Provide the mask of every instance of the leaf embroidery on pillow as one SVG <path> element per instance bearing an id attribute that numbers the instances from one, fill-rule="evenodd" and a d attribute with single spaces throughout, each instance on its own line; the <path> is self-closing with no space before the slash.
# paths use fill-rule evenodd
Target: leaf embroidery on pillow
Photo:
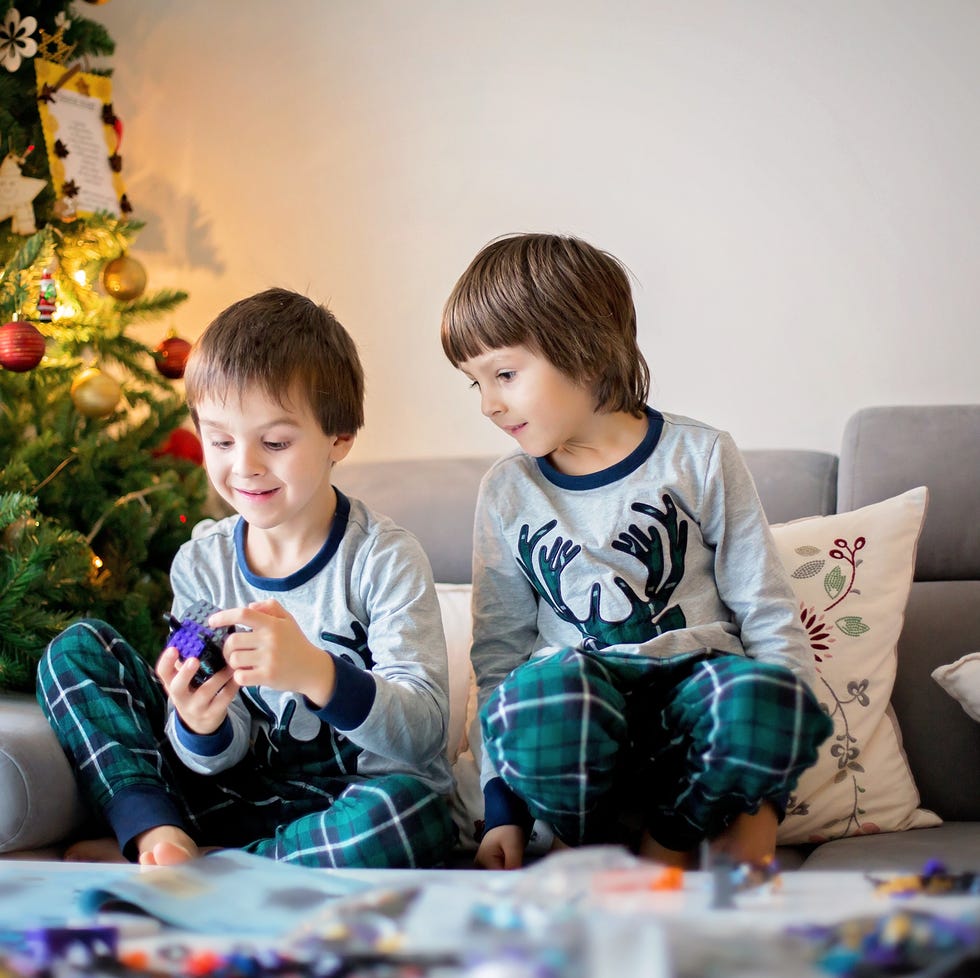
<path id="1" fill-rule="evenodd" d="M 822 585 L 831 602 L 820 611 L 804 602 L 800 603 L 800 620 L 807 633 L 820 681 L 829 693 L 832 705 L 822 704 L 825 712 L 843 728 L 829 748 L 830 756 L 835 759 L 837 770 L 832 783 L 841 784 L 849 779 L 852 785 L 850 810 L 845 816 L 832 819 L 821 827 L 826 830 L 837 829 L 829 838 L 837 838 L 856 833 L 872 833 L 879 830 L 872 822 L 862 822 L 862 816 L 867 813 L 859 801 L 866 790 L 858 781 L 858 776 L 866 772 L 860 761 L 861 748 L 851 729 L 847 707 L 867 708 L 872 701 L 868 693 L 870 680 L 866 678 L 847 680 L 845 694 L 838 694 L 820 668 L 825 659 L 832 658 L 829 647 L 837 640 L 824 616 L 850 596 L 862 593 L 855 587 L 858 569 L 863 562 L 857 555 L 867 544 L 866 537 L 858 536 L 852 545 L 844 538 L 835 539 L 826 556 L 834 562 L 824 575 Z M 827 561 L 820 557 L 821 548 L 811 545 L 804 545 L 795 549 L 795 553 L 807 559 L 792 572 L 791 576 L 797 580 L 811 579 L 823 571 Z M 858 639 L 872 628 L 859 615 L 842 615 L 833 620 L 833 627 L 849 638 Z M 787 808 L 787 815 L 809 815 L 809 803 L 791 794 Z"/>
<path id="2" fill-rule="evenodd" d="M 835 560 L 842 560 L 850 565 L 850 580 L 844 590 L 845 578 L 839 567 L 835 566 L 828 574 L 825 580 L 825 589 L 831 598 L 837 599 L 824 610 L 828 611 L 846 598 L 853 588 L 856 578 L 857 568 L 862 561 L 856 559 L 857 552 L 864 548 L 866 541 L 865 537 L 857 537 L 852 548 L 845 539 L 838 539 L 834 541 L 836 548 L 829 551 L 829 557 Z M 833 585 L 827 583 L 833 576 Z"/>
<path id="3" fill-rule="evenodd" d="M 835 621 L 835 625 L 845 634 L 851 637 L 858 637 L 871 629 L 859 616 L 843 616 Z"/>
<path id="4" fill-rule="evenodd" d="M 807 579 L 813 577 L 821 571 L 825 564 L 825 561 L 821 559 L 808 561 L 798 567 L 793 571 L 792 576 L 795 579 Z"/>

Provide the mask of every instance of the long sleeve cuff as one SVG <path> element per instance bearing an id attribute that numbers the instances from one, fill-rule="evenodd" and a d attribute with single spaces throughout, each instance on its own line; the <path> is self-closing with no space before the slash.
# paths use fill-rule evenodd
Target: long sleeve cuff
<path id="1" fill-rule="evenodd" d="M 151 785 L 138 785 L 121 789 L 106 806 L 105 814 L 125 857 L 132 862 L 137 859 L 136 837 L 149 829 L 164 825 L 172 825 L 189 831 L 183 815 L 175 802 L 165 790 Z"/>
<path id="2" fill-rule="evenodd" d="M 181 745 L 190 752 L 201 757 L 216 757 L 225 751 L 233 741 L 233 729 L 230 719 L 226 716 L 217 730 L 209 734 L 197 734 L 185 726 L 180 716 L 176 713 L 174 727 L 177 738 Z"/>
<path id="3" fill-rule="evenodd" d="M 355 729 L 365 721 L 373 705 L 377 692 L 376 681 L 371 672 L 360 668 L 337 656 L 333 656 L 335 671 L 335 685 L 333 694 L 325 706 L 315 710 L 317 716 L 338 730 L 347 731 Z"/>
<path id="4" fill-rule="evenodd" d="M 517 825 L 524 831 L 525 836 L 529 836 L 533 823 L 533 819 L 525 802 L 508 787 L 502 778 L 498 776 L 488 781 L 484 788 L 484 802 L 485 806 L 484 821 L 484 832 L 501 825 Z"/>

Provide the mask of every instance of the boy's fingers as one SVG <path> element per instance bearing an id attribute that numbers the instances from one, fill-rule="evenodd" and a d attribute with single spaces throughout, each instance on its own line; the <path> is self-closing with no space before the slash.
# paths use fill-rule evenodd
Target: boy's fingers
<path id="1" fill-rule="evenodd" d="M 173 666 L 179 654 L 177 649 L 173 646 L 169 646 L 164 649 L 159 658 L 158 665 L 166 666 L 167 665 Z"/>
<path id="2" fill-rule="evenodd" d="M 260 626 L 268 617 L 285 618 L 289 615 L 276 599 L 266 599 L 261 601 L 251 603 L 245 607 L 226 609 L 216 612 L 209 617 L 207 623 L 212 628 L 228 627 L 234 625 L 244 626 L 248 628 L 254 628 Z"/>
<path id="3" fill-rule="evenodd" d="M 209 616 L 207 620 L 207 625 L 212 628 L 228 627 L 233 625 L 244 624 L 243 616 L 247 610 L 243 608 L 232 608 L 218 611 Z"/>

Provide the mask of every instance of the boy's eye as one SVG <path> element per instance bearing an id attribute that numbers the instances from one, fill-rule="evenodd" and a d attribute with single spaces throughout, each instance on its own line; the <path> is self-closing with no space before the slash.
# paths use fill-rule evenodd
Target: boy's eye
<path id="1" fill-rule="evenodd" d="M 231 446 L 231 441 L 213 439 L 211 442 L 211 447 L 218 449 L 226 449 Z"/>
<path id="2" fill-rule="evenodd" d="M 501 380 L 507 382 L 513 380 L 516 375 L 516 370 L 502 370 L 497 373 L 497 377 Z"/>
<path id="3" fill-rule="evenodd" d="M 289 447 L 289 442 L 283 441 L 278 441 L 274 442 L 268 441 L 264 443 L 266 448 L 272 451 L 281 451 Z"/>

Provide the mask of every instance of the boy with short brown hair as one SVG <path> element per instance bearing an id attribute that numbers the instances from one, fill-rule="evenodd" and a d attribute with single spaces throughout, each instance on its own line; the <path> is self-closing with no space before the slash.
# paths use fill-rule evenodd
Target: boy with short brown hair
<path id="1" fill-rule="evenodd" d="M 235 626 L 222 645 L 224 662 L 201 684 L 198 660 L 167 647 L 157 662 L 156 675 L 111 626 L 92 619 L 75 624 L 51 643 L 38 670 L 38 698 L 76 771 L 83 793 L 109 825 L 124 856 L 148 864 L 176 863 L 200 854 L 203 848 L 235 846 L 274 859 L 312 866 L 412 867 L 441 864 L 451 850 L 454 834 L 447 801 L 452 781 L 445 750 L 448 712 L 448 666 L 441 616 L 428 561 L 415 537 L 332 486 L 331 471 L 347 454 L 363 421 L 363 375 L 353 340 L 327 309 L 285 289 L 271 289 L 235 303 L 216 317 L 193 347 L 185 375 L 188 402 L 202 441 L 209 480 L 235 514 L 183 545 L 172 564 L 173 614 L 179 619 L 201 599 L 219 609 L 206 620 L 211 629 Z M 69 853 L 79 859 L 107 852 L 98 840 Z"/>

